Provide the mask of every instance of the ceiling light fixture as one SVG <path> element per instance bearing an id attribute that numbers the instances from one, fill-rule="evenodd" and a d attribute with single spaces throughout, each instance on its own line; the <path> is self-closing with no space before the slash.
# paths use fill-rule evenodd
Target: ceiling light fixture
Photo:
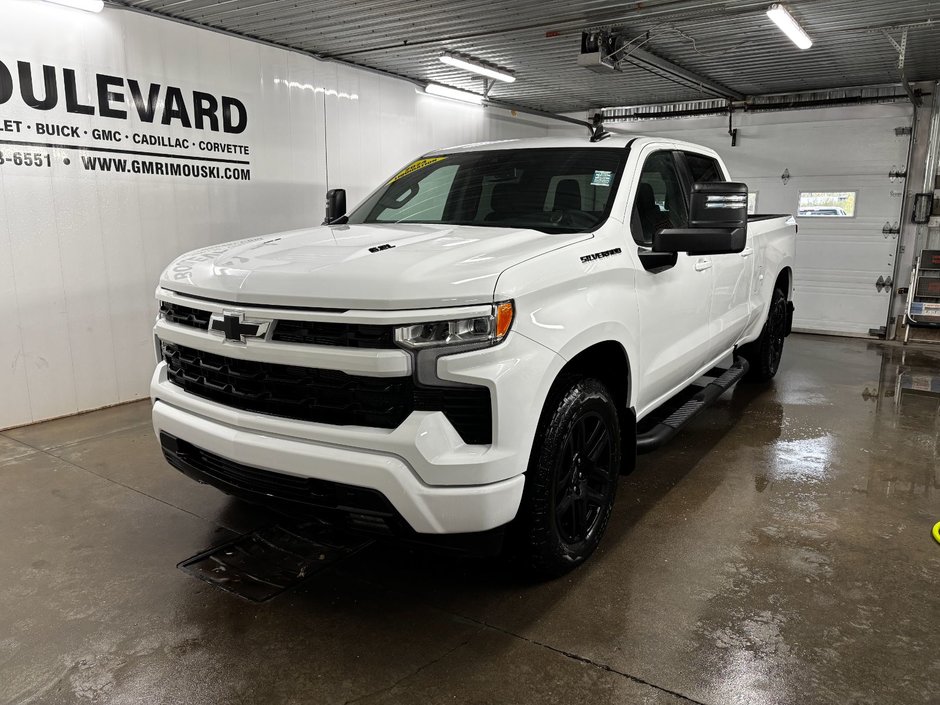
<path id="1" fill-rule="evenodd" d="M 96 13 L 101 12 L 104 6 L 103 0 L 45 0 L 48 2 L 55 4 Z"/>
<path id="2" fill-rule="evenodd" d="M 515 82 L 516 78 L 512 73 L 456 54 L 444 53 L 438 57 L 441 62 L 464 70 L 472 72 L 497 80 L 509 83 Z"/>
<path id="3" fill-rule="evenodd" d="M 484 101 L 484 96 L 479 94 L 461 90 L 447 86 L 435 83 L 430 83 L 425 86 L 425 92 L 431 95 L 448 98 L 469 103 L 480 104 Z"/>
<path id="4" fill-rule="evenodd" d="M 812 40 L 784 6 L 780 4 L 771 5 L 766 14 L 801 50 L 809 49 L 813 44 Z"/>

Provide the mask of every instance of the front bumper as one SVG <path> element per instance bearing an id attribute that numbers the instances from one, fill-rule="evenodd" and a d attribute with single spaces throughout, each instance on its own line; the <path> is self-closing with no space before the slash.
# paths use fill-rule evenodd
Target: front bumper
<path id="1" fill-rule="evenodd" d="M 422 484 L 402 459 L 391 456 L 241 430 L 173 407 L 158 400 L 153 406 L 153 421 L 156 434 L 182 439 L 198 448 L 242 465 L 291 476 L 317 479 L 374 490 L 382 495 L 414 532 L 432 534 L 482 532 L 507 524 L 514 518 L 522 495 L 523 475 L 496 483 L 466 487 L 432 487 Z"/>
<path id="2" fill-rule="evenodd" d="M 501 346 L 439 359 L 437 372 L 443 379 L 485 386 L 491 390 L 494 427 L 492 445 L 467 445 L 442 412 L 416 411 L 394 430 L 308 422 L 240 410 L 191 395 L 167 379 L 165 363 L 158 363 L 151 385 L 154 429 L 158 436 L 167 435 L 228 460 L 263 471 L 369 489 L 380 493 L 411 530 L 419 534 L 458 534 L 486 532 L 506 524 L 515 517 L 521 500 L 525 471 L 546 388 L 542 388 L 564 362 L 555 353 L 519 334 L 510 334 Z"/>

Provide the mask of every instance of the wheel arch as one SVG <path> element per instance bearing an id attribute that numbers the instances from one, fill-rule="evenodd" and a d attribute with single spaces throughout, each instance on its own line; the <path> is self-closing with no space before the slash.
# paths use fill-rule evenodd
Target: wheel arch
<path id="1" fill-rule="evenodd" d="M 570 357 L 554 378 L 543 404 L 539 423 L 540 427 L 561 390 L 576 379 L 593 378 L 599 380 L 610 392 L 617 408 L 621 439 L 622 472 L 630 472 L 635 466 L 636 416 L 631 404 L 631 397 L 633 380 L 629 354 L 621 341 L 609 339 L 595 342 Z"/>
<path id="2" fill-rule="evenodd" d="M 614 340 L 605 340 L 588 346 L 569 359 L 556 377 L 553 389 L 562 378 L 575 376 L 597 378 L 611 391 L 619 409 L 627 408 L 630 402 L 631 384 L 631 370 L 628 354 L 621 342 Z"/>
<path id="3" fill-rule="evenodd" d="M 779 271 L 773 285 L 769 286 L 766 282 L 770 281 L 768 277 L 762 287 L 762 296 L 766 297 L 761 306 L 758 316 L 752 319 L 739 344 L 743 345 L 752 342 L 758 338 L 769 314 L 773 293 L 778 288 L 782 290 L 788 303 L 788 330 L 792 325 L 792 312 L 793 290 L 794 284 L 792 267 L 787 263 Z"/>
<path id="4" fill-rule="evenodd" d="M 786 266 L 781 269 L 775 281 L 775 288 L 780 288 L 784 293 L 786 295 L 787 301 L 792 301 L 793 291 L 793 273 L 790 266 Z"/>

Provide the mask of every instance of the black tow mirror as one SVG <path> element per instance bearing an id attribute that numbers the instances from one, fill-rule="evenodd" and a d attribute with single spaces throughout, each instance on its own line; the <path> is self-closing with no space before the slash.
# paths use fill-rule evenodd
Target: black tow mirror
<path id="1" fill-rule="evenodd" d="M 694 228 L 696 229 L 668 229 L 658 232 L 653 239 L 653 252 L 662 253 L 676 253 L 683 252 L 693 255 L 710 255 L 740 253 L 746 248 L 746 228 L 728 229 Z"/>
<path id="2" fill-rule="evenodd" d="M 748 202 L 748 189 L 746 184 L 729 182 L 713 182 L 711 183 L 698 183 L 693 186 L 690 214 L 690 227 L 714 228 L 718 227 L 731 229 L 746 228 L 748 220 L 747 208 Z"/>
<path id="3" fill-rule="evenodd" d="M 344 189 L 332 189 L 327 192 L 326 197 L 326 209 L 324 225 L 337 224 L 341 224 L 346 222 L 346 193 Z"/>
<path id="4" fill-rule="evenodd" d="M 738 253 L 745 249 L 748 217 L 747 210 L 748 192 L 746 184 L 728 182 L 696 183 L 693 188 L 690 211 L 689 227 L 680 229 L 664 229 L 653 235 L 653 252 L 684 252 L 698 255 Z"/>

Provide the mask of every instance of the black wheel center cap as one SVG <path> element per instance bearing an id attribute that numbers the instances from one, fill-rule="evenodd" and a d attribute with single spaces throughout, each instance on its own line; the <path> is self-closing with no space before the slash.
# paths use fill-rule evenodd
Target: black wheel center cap
<path id="1" fill-rule="evenodd" d="M 611 427 L 601 413 L 590 411 L 578 418 L 568 434 L 560 454 L 565 464 L 557 466 L 555 522 L 563 542 L 569 545 L 586 541 L 593 535 L 604 516 L 604 509 L 609 498 L 611 483 L 608 470 L 613 460 L 613 446 L 611 440 Z"/>

